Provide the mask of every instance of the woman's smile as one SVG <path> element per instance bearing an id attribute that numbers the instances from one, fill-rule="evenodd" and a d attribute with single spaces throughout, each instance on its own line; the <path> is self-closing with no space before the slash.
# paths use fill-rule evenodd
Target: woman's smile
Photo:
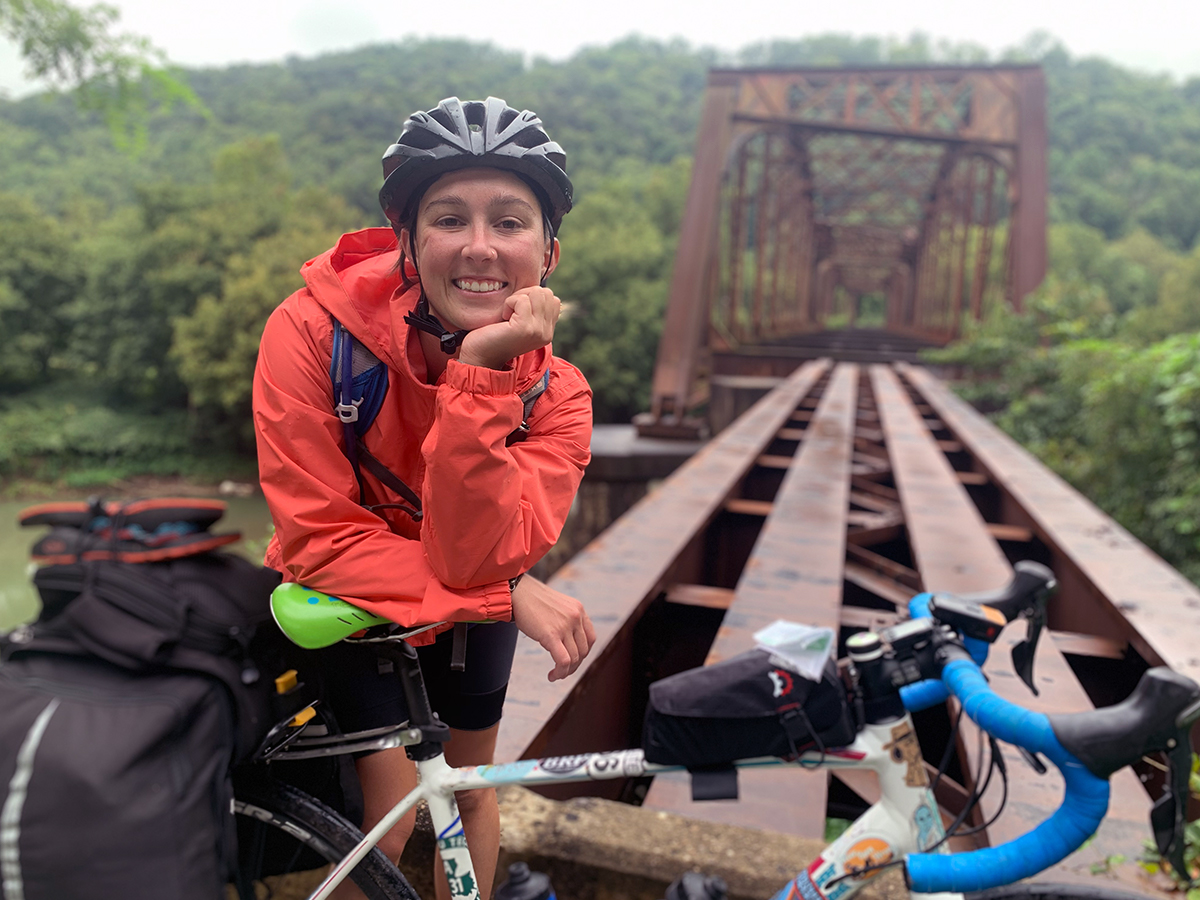
<path id="1" fill-rule="evenodd" d="M 507 286 L 507 282 L 498 280 L 492 280 L 469 278 L 461 278 L 452 280 L 454 286 L 469 293 L 477 293 L 479 294 L 499 291 Z"/>

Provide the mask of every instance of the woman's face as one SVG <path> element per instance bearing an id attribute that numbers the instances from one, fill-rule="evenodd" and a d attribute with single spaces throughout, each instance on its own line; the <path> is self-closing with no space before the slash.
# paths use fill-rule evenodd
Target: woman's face
<path id="1" fill-rule="evenodd" d="M 443 175 L 425 193 L 419 205 L 415 229 L 416 264 L 432 311 L 448 328 L 471 330 L 501 321 L 505 300 L 517 290 L 538 286 L 544 272 L 552 271 L 558 260 L 558 241 L 546 239 L 541 208 L 531 188 L 517 176 L 495 168 L 471 168 Z M 405 230 L 400 237 L 410 249 L 412 236 Z"/>

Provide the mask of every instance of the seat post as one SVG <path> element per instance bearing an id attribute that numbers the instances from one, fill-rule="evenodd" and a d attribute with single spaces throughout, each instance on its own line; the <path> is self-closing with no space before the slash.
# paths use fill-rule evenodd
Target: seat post
<path id="1" fill-rule="evenodd" d="M 442 753 L 442 744 L 449 739 L 449 730 L 431 708 L 416 651 L 406 640 L 395 643 L 386 642 L 378 644 L 373 648 L 378 655 L 392 662 L 403 689 L 409 712 L 409 727 L 420 729 L 423 739 L 422 743 L 406 747 L 409 757 L 417 761 L 430 758 Z"/>

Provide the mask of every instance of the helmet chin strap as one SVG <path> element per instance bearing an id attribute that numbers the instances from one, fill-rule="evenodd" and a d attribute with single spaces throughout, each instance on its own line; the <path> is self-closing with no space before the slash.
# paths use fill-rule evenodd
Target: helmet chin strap
<path id="1" fill-rule="evenodd" d="M 417 329 L 438 338 L 441 350 L 448 356 L 453 355 L 461 345 L 469 330 L 451 331 L 430 312 L 429 303 L 422 283 L 420 298 L 412 311 L 404 316 L 405 322 Z M 410 249 L 414 268 L 420 278 L 415 246 L 415 237 L 416 223 L 414 222 L 410 231 Z"/>
<path id="2" fill-rule="evenodd" d="M 416 306 L 412 312 L 404 316 L 404 320 L 413 327 L 439 338 L 440 349 L 448 356 L 454 354 L 468 334 L 468 330 L 450 331 L 429 311 L 428 301 L 422 288 L 422 294 Z"/>

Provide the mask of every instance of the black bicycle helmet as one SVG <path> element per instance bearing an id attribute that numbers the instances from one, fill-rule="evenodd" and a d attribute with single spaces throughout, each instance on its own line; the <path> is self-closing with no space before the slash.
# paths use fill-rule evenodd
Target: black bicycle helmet
<path id="1" fill-rule="evenodd" d="M 518 112 L 500 98 L 490 97 L 485 101 L 462 101 L 452 96 L 427 112 L 416 112 L 406 121 L 397 142 L 390 146 L 382 158 L 384 181 L 378 198 L 386 216 L 397 230 L 410 221 L 416 203 L 433 180 L 448 172 L 480 165 L 511 171 L 524 179 L 534 191 L 555 234 L 564 216 L 572 207 L 572 184 L 566 172 L 565 151 L 548 136 L 538 115 L 528 110 Z"/>

